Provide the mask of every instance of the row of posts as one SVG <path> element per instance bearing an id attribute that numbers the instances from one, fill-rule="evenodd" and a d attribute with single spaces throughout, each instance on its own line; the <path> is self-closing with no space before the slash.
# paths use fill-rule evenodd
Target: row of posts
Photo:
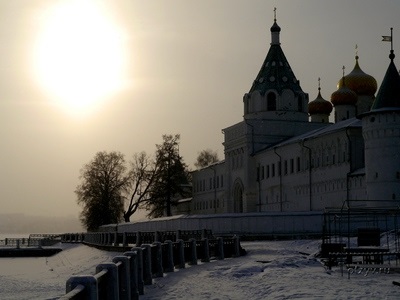
<path id="1" fill-rule="evenodd" d="M 119 246 L 118 236 L 118 232 L 97 232 L 95 233 L 70 233 L 62 235 L 62 242 L 85 242 L 93 244 L 115 246 Z M 160 241 L 162 236 L 164 232 L 139 232 L 130 233 L 124 232 L 122 234 L 122 247 L 129 247 L 128 238 L 128 234 L 132 235 L 133 233 L 135 236 L 135 242 L 136 246 L 140 246 L 143 242 L 144 236 L 143 238 L 142 234 L 155 236 L 151 242 Z M 206 238 L 208 230 L 204 229 L 198 231 L 201 232 L 201 238 Z M 175 233 L 176 240 L 181 239 L 181 231 L 177 230 Z M 184 230 L 183 233 L 187 233 Z M 144 242 L 148 242 L 148 238 L 147 240 Z"/>
<path id="2" fill-rule="evenodd" d="M 174 261 L 173 241 L 166 241 L 164 245 L 160 242 L 155 242 L 152 244 L 144 244 L 139 247 L 135 247 L 119 256 L 114 257 L 112 263 L 104 263 L 96 266 L 96 275 L 83 275 L 73 276 L 69 278 L 66 284 L 66 295 L 59 299 L 65 300 L 70 299 L 96 299 L 118 299 L 122 300 L 129 299 L 139 299 L 139 295 L 144 295 L 144 285 L 152 285 L 154 277 L 163 277 L 164 272 L 173 272 L 175 268 L 181 269 L 185 267 L 186 262 L 190 265 L 197 265 L 198 261 L 197 248 L 197 243 L 196 239 L 189 239 L 190 256 L 186 261 L 185 257 L 184 240 L 177 241 L 178 247 L 178 254 L 177 261 Z M 208 239 L 203 239 L 204 247 L 204 254 L 201 260 L 204 262 L 210 262 L 210 257 L 209 244 Z M 216 259 L 224 259 L 224 245 L 223 238 L 217 238 L 218 255 Z M 240 241 L 238 237 L 234 237 L 234 251 L 233 256 L 240 256 Z M 168 252 L 163 257 L 163 248 Z M 167 260 L 163 263 L 163 258 Z M 154 257 L 151 252 L 155 253 Z"/>
<path id="3" fill-rule="evenodd" d="M 18 249 L 22 246 L 21 245 L 29 247 L 32 246 L 36 246 L 40 248 L 42 247 L 43 243 L 43 239 L 29 239 L 31 238 L 24 239 L 26 238 L 18 239 L 14 239 L 5 238 L 4 241 L 5 246 L 15 246 L 16 249 Z"/>

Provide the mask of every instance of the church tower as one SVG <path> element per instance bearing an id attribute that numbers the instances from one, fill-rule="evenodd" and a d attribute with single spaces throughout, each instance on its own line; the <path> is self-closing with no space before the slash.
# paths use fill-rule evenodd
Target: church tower
<path id="1" fill-rule="evenodd" d="M 304 122 L 308 120 L 307 108 L 308 100 L 308 95 L 302 91 L 299 81 L 294 74 L 283 52 L 280 42 L 280 33 L 281 29 L 278 25 L 276 19 L 276 12 L 275 10 L 274 22 L 271 28 L 271 42 L 269 51 L 251 88 L 243 97 L 244 107 L 244 119 L 260 119 L 279 120 L 283 119 Z"/>
<path id="2" fill-rule="evenodd" d="M 365 143 L 365 165 L 367 197 L 370 202 L 368 202 L 370 206 L 397 206 L 400 202 L 400 76 L 396 67 L 393 61 L 395 56 L 392 49 L 389 56 L 390 63 L 375 100 L 372 105 L 371 110 L 360 116 L 362 120 L 362 130 Z"/>
<path id="3" fill-rule="evenodd" d="M 257 167 L 255 155 L 269 147 L 283 141 L 311 130 L 326 126 L 330 123 L 314 122 L 308 122 L 308 94 L 304 93 L 285 56 L 280 44 L 280 35 L 281 29 L 277 23 L 276 16 L 276 11 L 274 11 L 274 22 L 270 29 L 271 35 L 270 47 L 265 59 L 249 91 L 243 97 L 244 112 L 243 121 L 224 129 L 224 144 L 225 164 L 227 176 L 225 188 L 226 194 L 227 212 L 242 212 L 257 211 L 259 200 L 257 196 Z"/>

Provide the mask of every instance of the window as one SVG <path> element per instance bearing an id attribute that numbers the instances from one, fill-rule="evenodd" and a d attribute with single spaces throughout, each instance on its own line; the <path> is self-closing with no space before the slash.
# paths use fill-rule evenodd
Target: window
<path id="1" fill-rule="evenodd" d="M 278 162 L 278 168 L 277 166 L 278 170 L 278 176 L 282 175 L 281 174 L 282 169 L 281 171 L 282 168 L 281 165 L 281 161 Z"/>
<path id="2" fill-rule="evenodd" d="M 264 174 L 265 170 L 264 166 L 262 166 L 261 169 L 261 179 L 262 181 L 265 177 L 265 172 Z"/>
<path id="3" fill-rule="evenodd" d="M 270 176 L 270 167 L 268 164 L 266 167 L 266 177 L 269 178 Z"/>
<path id="4" fill-rule="evenodd" d="M 297 157 L 297 169 L 296 167 L 298 173 L 300 170 L 300 157 Z"/>
<path id="5" fill-rule="evenodd" d="M 267 110 L 270 111 L 275 111 L 276 109 L 276 97 L 275 93 L 271 92 L 269 94 L 268 92 L 267 99 Z"/>
<path id="6" fill-rule="evenodd" d="M 290 173 L 293 173 L 294 171 L 294 159 L 290 159 Z"/>
<path id="7" fill-rule="evenodd" d="M 284 163 L 284 175 L 287 175 L 288 171 L 288 167 L 287 160 L 285 160 Z"/>
<path id="8" fill-rule="evenodd" d="M 272 164 L 272 177 L 276 176 L 275 175 L 275 164 Z"/>
<path id="9" fill-rule="evenodd" d="M 221 175 L 221 187 L 223 187 L 223 175 Z"/>

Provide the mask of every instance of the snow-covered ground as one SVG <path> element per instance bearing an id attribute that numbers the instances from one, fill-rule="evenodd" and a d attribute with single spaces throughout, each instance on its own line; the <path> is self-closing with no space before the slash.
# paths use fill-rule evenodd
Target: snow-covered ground
<path id="1" fill-rule="evenodd" d="M 247 252 L 247 256 L 203 263 L 167 274 L 162 278 L 155 278 L 153 286 L 145 286 L 145 294 L 139 299 L 221 299 L 366 299 L 400 299 L 400 286 L 393 285 L 392 281 L 400 281 L 399 273 L 383 274 L 352 274 L 349 280 L 346 271 L 342 278 L 340 268 L 335 268 L 331 271 L 326 270 L 314 255 L 318 251 L 320 240 L 296 240 L 294 241 L 276 241 L 242 242 L 242 246 Z M 55 299 L 65 293 L 65 282 L 72 274 L 93 274 L 97 264 L 112 260 L 116 253 L 102 251 L 82 245 L 64 245 L 64 250 L 55 256 L 47 258 L 0 258 L 0 299 Z"/>

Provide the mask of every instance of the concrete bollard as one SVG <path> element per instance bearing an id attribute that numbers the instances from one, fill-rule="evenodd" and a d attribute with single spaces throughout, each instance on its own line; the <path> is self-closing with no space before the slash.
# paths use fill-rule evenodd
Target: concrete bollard
<path id="1" fill-rule="evenodd" d="M 136 247 L 140 247 L 142 243 L 142 239 L 140 231 L 137 231 L 136 234 Z"/>
<path id="2" fill-rule="evenodd" d="M 118 236 L 117 232 L 114 232 L 113 237 L 113 246 L 118 246 L 119 245 L 118 240 Z"/>
<path id="3" fill-rule="evenodd" d="M 143 251 L 141 247 L 133 247 L 131 250 L 132 252 L 136 252 L 137 254 L 137 276 L 138 290 L 140 295 L 144 295 L 144 290 L 143 271 Z"/>
<path id="4" fill-rule="evenodd" d="M 163 271 L 162 248 L 162 244 L 159 242 L 155 242 L 154 241 L 153 246 L 155 249 L 156 254 L 155 257 L 155 261 L 152 261 L 152 266 L 154 266 L 155 270 L 154 277 L 163 277 Z"/>
<path id="5" fill-rule="evenodd" d="M 204 253 L 203 254 L 203 258 L 200 260 L 203 262 L 210 262 L 210 255 L 209 246 L 209 242 L 208 238 L 203 238 L 205 239 L 202 239 L 204 247 L 203 248 Z"/>
<path id="6" fill-rule="evenodd" d="M 218 251 L 218 256 L 217 256 L 219 260 L 224 260 L 224 245 L 223 238 L 221 237 L 217 237 L 217 241 L 218 245 L 217 243 Z"/>
<path id="7" fill-rule="evenodd" d="M 203 239 L 207 238 L 207 230 L 206 229 L 202 229 L 201 232 L 201 239 Z"/>
<path id="8" fill-rule="evenodd" d="M 185 268 L 185 258 L 184 241 L 180 239 L 178 241 L 177 239 L 178 247 L 178 260 L 176 266 L 176 267 L 181 269 Z"/>
<path id="9" fill-rule="evenodd" d="M 173 247 L 173 243 L 171 240 L 167 240 L 164 244 L 166 245 L 166 259 L 164 272 L 173 272 L 174 270 L 174 264 Z"/>
<path id="10" fill-rule="evenodd" d="M 156 242 L 161 242 L 161 233 L 159 231 L 155 231 L 154 234 L 154 239 L 153 243 Z"/>
<path id="11" fill-rule="evenodd" d="M 130 280 L 131 282 L 130 262 L 130 258 L 126 256 L 115 256 L 112 261 L 116 264 L 118 265 L 120 263 L 118 270 L 119 293 L 119 299 L 122 300 L 131 300 L 131 285 Z"/>
<path id="12" fill-rule="evenodd" d="M 127 233 L 125 232 L 123 232 L 123 247 L 127 247 L 128 245 Z"/>
<path id="13" fill-rule="evenodd" d="M 127 251 L 122 254 L 128 257 L 129 257 L 129 261 L 130 267 L 129 266 L 130 274 L 130 281 L 131 299 L 136 300 L 140 299 L 139 298 L 138 281 L 137 255 L 138 256 L 137 252 L 135 251 Z"/>
<path id="14" fill-rule="evenodd" d="M 189 263 L 189 265 L 197 265 L 197 254 L 196 243 L 196 239 L 193 239 L 193 238 L 189 240 L 190 246 L 190 251 L 191 255 Z"/>
<path id="15" fill-rule="evenodd" d="M 240 240 L 239 236 L 234 235 L 236 236 L 233 237 L 234 241 L 234 252 L 233 256 L 235 257 L 239 257 L 240 255 Z"/>
<path id="16" fill-rule="evenodd" d="M 76 288 L 78 288 L 78 286 L 83 286 L 83 287 L 82 291 L 78 294 L 81 296 L 80 299 L 95 300 L 99 299 L 98 298 L 98 284 L 96 279 L 94 276 L 84 275 L 80 275 L 76 276 L 73 276 L 68 279 L 66 283 L 66 294 L 70 293 L 71 292 Z M 65 296 L 65 299 L 70 299 L 69 297 Z M 64 297 L 59 298 L 63 300 Z"/>
<path id="17" fill-rule="evenodd" d="M 152 285 L 153 281 L 152 280 L 152 270 L 151 251 L 151 245 L 147 244 L 144 244 L 140 247 L 142 247 L 143 261 L 143 280 L 145 285 Z"/>
<path id="18" fill-rule="evenodd" d="M 101 280 L 105 284 L 101 287 L 102 288 L 98 287 L 99 293 L 105 293 L 107 294 L 105 298 L 108 299 L 118 299 L 119 295 L 118 288 L 119 290 L 118 273 L 117 267 L 115 263 L 103 263 L 96 266 L 96 272 L 95 277 L 99 282 L 99 273 L 104 270 L 108 271 L 107 272 L 106 276 L 105 274 L 104 282 L 102 278 Z"/>

